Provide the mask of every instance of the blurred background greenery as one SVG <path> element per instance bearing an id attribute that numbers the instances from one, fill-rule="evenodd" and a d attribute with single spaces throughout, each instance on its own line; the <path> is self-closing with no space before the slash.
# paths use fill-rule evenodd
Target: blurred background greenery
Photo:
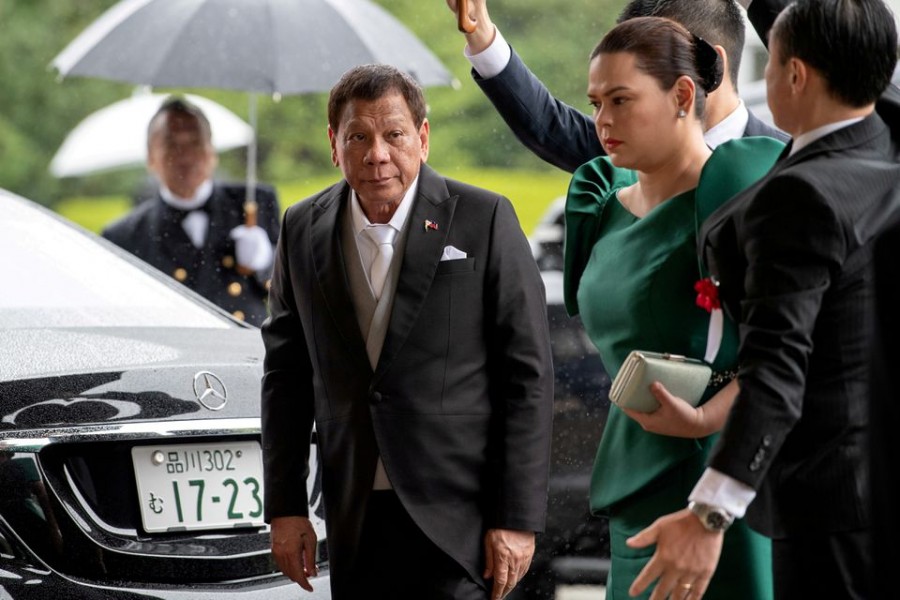
<path id="1" fill-rule="evenodd" d="M 47 65 L 79 33 L 116 0 L 0 0 L 0 186 L 53 208 L 95 231 L 130 208 L 131 198 L 147 176 L 141 168 L 75 178 L 55 179 L 47 167 L 68 132 L 87 115 L 133 93 L 131 85 L 84 78 L 73 78 L 60 82 Z M 553 198 L 564 194 L 569 176 L 537 159 L 520 145 L 469 76 L 469 64 L 463 55 L 464 41 L 444 0 L 375 0 L 421 38 L 455 75 L 458 86 L 426 89 L 432 130 L 430 164 L 446 175 L 501 192 L 514 202 L 525 230 L 529 231 Z M 526 62 L 560 99 L 585 110 L 587 54 L 612 23 L 626 0 L 489 0 L 493 19 Z M 341 174 L 331 165 L 326 133 L 325 94 L 283 97 L 279 102 L 267 97 L 259 97 L 259 179 L 277 187 L 283 208 L 337 181 Z M 191 89 L 155 91 L 188 91 L 211 98 L 247 118 L 247 95 L 239 92 Z M 243 179 L 246 153 L 240 149 L 221 154 L 220 178 Z"/>

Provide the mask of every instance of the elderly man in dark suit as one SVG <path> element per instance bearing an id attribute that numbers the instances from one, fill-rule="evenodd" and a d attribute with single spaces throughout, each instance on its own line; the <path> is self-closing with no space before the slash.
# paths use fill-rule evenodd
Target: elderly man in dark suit
<path id="1" fill-rule="evenodd" d="M 599 142 L 592 117 L 554 98 L 540 80 L 531 72 L 494 25 L 487 10 L 487 0 L 468 0 L 469 12 L 475 21 L 474 31 L 467 33 L 466 55 L 473 64 L 472 76 L 520 141 L 540 158 L 571 173 L 583 164 L 605 153 Z M 744 40 L 744 22 L 737 3 L 732 0 L 630 0 L 618 18 L 618 23 L 634 17 L 654 16 L 672 19 L 712 44 L 722 58 L 725 68 L 722 84 L 707 97 L 704 118 L 705 138 L 711 149 L 731 139 L 747 136 L 767 136 L 786 141 L 787 136 L 763 123 L 750 112 L 739 98 L 736 86 Z M 452 11 L 457 12 L 457 0 L 446 0 Z"/>
<path id="2" fill-rule="evenodd" d="M 262 329 L 266 352 L 262 399 L 266 518 L 272 525 L 273 554 L 283 572 L 307 589 L 314 562 L 316 536 L 307 518 L 306 477 L 310 434 L 315 423 L 322 472 L 332 590 L 336 599 L 477 599 L 489 597 L 501 599 L 527 570 L 545 516 L 552 412 L 552 372 L 543 282 L 508 199 L 443 177 L 427 166 L 429 129 L 422 92 L 411 78 L 389 66 L 371 65 L 351 69 L 332 90 L 329 101 L 329 131 L 333 160 L 346 180 L 288 209 L 277 248 L 268 318 Z"/>
<path id="3" fill-rule="evenodd" d="M 241 320 L 259 326 L 265 317 L 267 288 L 279 225 L 279 209 L 274 190 L 266 185 L 255 188 L 255 204 L 250 215 L 245 215 L 246 185 L 214 182 L 212 178 L 217 162 L 209 121 L 198 107 L 178 97 L 171 97 L 165 101 L 151 120 L 148 129 L 148 168 L 159 180 L 159 189 L 127 215 L 104 229 L 103 236 L 187 286 Z"/>
<path id="4" fill-rule="evenodd" d="M 873 109 L 889 84 L 896 60 L 897 36 L 892 15 L 882 0 L 797 0 L 779 15 L 769 36 L 770 56 L 766 71 L 768 99 L 776 123 L 795 138 L 768 175 L 708 218 L 699 235 L 701 253 L 719 288 L 722 304 L 741 325 L 739 393 L 709 467 L 693 490 L 688 509 L 662 518 L 628 543 L 638 548 L 657 542 L 656 554 L 631 588 L 637 594 L 658 578 L 652 597 L 701 597 L 715 567 L 723 533 L 733 518 L 744 515 L 753 528 L 773 538 L 773 568 L 777 598 L 871 598 L 870 501 L 867 452 L 870 346 L 873 333 L 872 253 L 874 241 L 896 207 L 895 190 L 900 180 L 892 131 Z"/>

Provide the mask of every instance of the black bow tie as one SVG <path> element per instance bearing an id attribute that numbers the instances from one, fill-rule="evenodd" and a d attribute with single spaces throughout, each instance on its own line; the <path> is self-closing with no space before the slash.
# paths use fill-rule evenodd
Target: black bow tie
<path id="1" fill-rule="evenodd" d="M 163 210 L 166 220 L 172 221 L 180 224 L 189 214 L 199 211 L 211 214 L 211 199 L 208 199 L 202 206 L 192 209 L 183 209 L 175 207 L 160 199 L 163 205 Z"/>

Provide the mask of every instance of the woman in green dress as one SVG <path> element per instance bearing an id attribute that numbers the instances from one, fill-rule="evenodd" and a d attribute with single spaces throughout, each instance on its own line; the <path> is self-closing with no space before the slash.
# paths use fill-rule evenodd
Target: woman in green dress
<path id="1" fill-rule="evenodd" d="M 726 322 L 709 336 L 712 312 L 698 306 L 695 284 L 702 279 L 695 242 L 698 224 L 724 201 L 766 173 L 781 151 L 782 143 L 766 138 L 747 138 L 725 143 L 712 152 L 704 141 L 701 123 L 705 96 L 720 83 L 723 64 L 714 49 L 674 22 L 656 17 L 626 20 L 608 33 L 591 55 L 588 91 L 598 135 L 607 155 L 581 166 L 571 181 L 566 208 L 565 287 L 567 310 L 580 316 L 610 375 L 615 376 L 630 350 L 665 352 L 710 360 L 715 374 L 700 407 L 696 409 L 657 385 L 651 387 L 661 406 L 652 413 L 637 413 L 612 406 L 595 459 L 590 498 L 592 511 L 609 517 L 612 565 L 606 593 L 609 600 L 629 598 L 629 586 L 651 558 L 654 548 L 632 549 L 625 542 L 660 516 L 683 508 L 735 397 L 738 385 L 731 374 L 736 366 L 737 336 L 734 323 Z M 739 520 L 725 534 L 722 559 L 704 597 L 714 599 L 772 599 L 770 543 Z M 666 582 L 651 598 L 699 598 L 703 590 L 692 590 L 690 582 Z M 709 354 L 708 337 L 721 344 L 714 357 Z"/>

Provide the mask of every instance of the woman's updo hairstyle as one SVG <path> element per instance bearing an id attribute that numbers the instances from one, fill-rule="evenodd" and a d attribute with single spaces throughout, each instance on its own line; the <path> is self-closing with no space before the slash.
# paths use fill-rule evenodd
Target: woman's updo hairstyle
<path id="1" fill-rule="evenodd" d="M 633 54 L 636 59 L 636 65 L 640 70 L 656 79 L 663 90 L 670 90 L 680 76 L 689 76 L 696 83 L 695 112 L 699 118 L 703 115 L 706 95 L 716 89 L 722 81 L 723 65 L 721 58 L 712 46 L 704 40 L 690 33 L 681 25 L 669 19 L 657 17 L 638 17 L 624 21 L 608 32 L 591 53 L 591 60 L 602 54 L 622 52 Z"/>

